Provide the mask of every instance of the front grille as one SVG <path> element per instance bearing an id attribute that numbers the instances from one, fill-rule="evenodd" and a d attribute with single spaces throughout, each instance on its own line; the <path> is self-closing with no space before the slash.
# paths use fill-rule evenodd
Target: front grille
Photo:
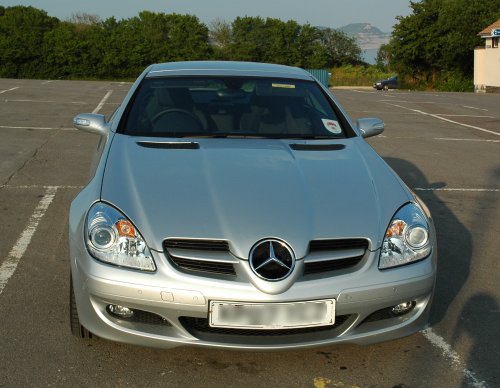
<path id="1" fill-rule="evenodd" d="M 183 317 L 179 318 L 179 321 L 190 334 L 197 337 L 203 334 L 216 334 L 234 336 L 271 337 L 291 335 L 298 335 L 330 331 L 339 327 L 345 323 L 352 315 L 341 315 L 335 317 L 335 321 L 334 325 L 302 328 L 273 330 L 249 329 L 238 329 L 226 328 L 210 327 L 209 322 L 207 318 L 201 318 Z"/>
<path id="2" fill-rule="evenodd" d="M 309 247 L 311 252 L 318 251 L 335 251 L 349 249 L 368 249 L 368 240 L 364 239 L 341 239 L 339 240 L 314 240 L 310 241 Z"/>
<path id="3" fill-rule="evenodd" d="M 221 252 L 221 257 L 224 255 L 229 255 L 229 246 L 227 241 L 221 240 L 185 239 L 168 239 L 164 241 L 163 246 L 171 263 L 179 270 L 201 274 L 205 273 L 209 274 L 228 275 L 235 276 L 236 274 L 233 263 L 214 259 L 213 253 Z M 184 252 L 188 254 L 180 254 Z"/>
<path id="4" fill-rule="evenodd" d="M 362 260 L 363 256 L 354 257 L 343 259 L 339 259 L 324 261 L 313 262 L 309 263 L 305 263 L 304 268 L 304 275 L 308 275 L 313 274 L 339 270 L 349 268 L 355 266 Z"/>
<path id="5" fill-rule="evenodd" d="M 192 271 L 205 272 L 217 274 L 230 275 L 236 275 L 233 264 L 229 263 L 225 263 L 210 261 L 187 259 L 180 258 L 170 255 L 169 256 L 170 260 L 178 267 L 185 270 Z"/>
<path id="6" fill-rule="evenodd" d="M 335 240 L 310 240 L 309 249 L 311 253 L 318 252 L 330 252 L 335 253 L 337 257 L 330 260 L 306 261 L 304 265 L 304 275 L 309 275 L 345 269 L 351 268 L 359 264 L 363 258 L 365 253 L 368 248 L 368 240 L 364 239 L 345 239 Z M 354 257 L 338 257 L 339 252 L 341 255 L 343 251 L 353 250 L 354 249 L 362 250 L 363 253 Z"/>
<path id="7" fill-rule="evenodd" d="M 214 251 L 229 251 L 228 241 L 218 240 L 207 240 L 185 239 L 168 239 L 163 242 L 164 249 L 168 250 L 168 248 L 183 249 L 195 250 Z"/>

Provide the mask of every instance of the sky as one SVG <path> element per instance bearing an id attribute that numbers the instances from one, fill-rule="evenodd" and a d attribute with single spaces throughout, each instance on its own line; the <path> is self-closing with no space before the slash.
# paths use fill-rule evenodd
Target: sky
<path id="1" fill-rule="evenodd" d="M 409 0 L 259 0 L 89 0 L 1 0 L 0 5 L 6 6 L 23 5 L 30 5 L 46 11 L 49 15 L 54 16 L 62 20 L 69 18 L 73 13 L 80 12 L 99 15 L 103 19 L 113 16 L 118 19 L 134 17 L 142 10 L 148 10 L 156 12 L 190 14 L 196 15 L 203 23 L 207 24 L 218 18 L 231 21 L 238 16 L 257 16 L 277 18 L 283 20 L 295 20 L 300 23 L 310 23 L 311 25 L 338 28 L 351 23 L 370 23 L 385 32 L 391 32 L 397 16 L 405 16 L 410 14 Z"/>

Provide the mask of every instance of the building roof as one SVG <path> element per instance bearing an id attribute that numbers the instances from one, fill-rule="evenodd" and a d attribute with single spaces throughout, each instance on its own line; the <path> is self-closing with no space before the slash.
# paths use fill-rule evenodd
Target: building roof
<path id="1" fill-rule="evenodd" d="M 478 34 L 479 36 L 484 37 L 491 37 L 492 35 L 491 31 L 494 29 L 500 29 L 500 19 L 497 20 L 497 21 L 487 27 Z"/>

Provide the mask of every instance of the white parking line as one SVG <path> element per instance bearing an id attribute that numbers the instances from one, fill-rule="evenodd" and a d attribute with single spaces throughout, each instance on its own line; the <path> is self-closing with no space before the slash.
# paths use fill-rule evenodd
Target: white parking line
<path id="1" fill-rule="evenodd" d="M 15 87 L 8 89 L 0 91 L 0 95 L 1 94 L 11 91 L 21 88 L 19 86 L 17 87 Z"/>
<path id="2" fill-rule="evenodd" d="M 112 94 L 113 90 L 109 90 L 102 99 L 97 106 L 93 111 L 92 113 L 95 114 L 99 112 L 102 108 L 110 96 Z"/>
<path id="3" fill-rule="evenodd" d="M 412 190 L 417 191 L 441 191 L 460 192 L 500 192 L 500 189 L 488 188 L 415 188 Z"/>
<path id="4" fill-rule="evenodd" d="M 48 186 L 43 197 L 42 198 L 31 216 L 26 227 L 2 264 L 0 268 L 0 294 L 2 293 L 9 280 L 16 270 L 20 260 L 24 255 L 39 224 L 49 206 L 52 202 L 57 191 L 57 186 Z"/>
<path id="5" fill-rule="evenodd" d="M 0 188 L 15 189 L 41 189 L 39 188 L 47 189 L 51 188 L 62 189 L 80 189 L 84 187 L 80 185 L 61 185 L 57 186 L 41 185 L 2 185 Z"/>
<path id="6" fill-rule="evenodd" d="M 465 127 L 478 130 L 484 132 L 500 136 L 500 133 L 482 128 L 475 126 L 451 120 L 444 117 L 442 117 L 436 114 L 433 114 L 421 111 L 422 110 L 413 109 L 396 104 L 388 103 L 390 102 L 385 102 L 385 104 L 391 105 L 397 107 L 407 110 L 409 110 L 427 116 L 433 117 L 438 119 Z"/>
<path id="7" fill-rule="evenodd" d="M 374 91 L 366 91 L 353 89 L 351 90 L 350 91 L 358 93 L 373 94 L 378 93 Z"/>
<path id="8" fill-rule="evenodd" d="M 467 381 L 467 385 L 476 388 L 486 388 L 487 384 L 483 381 L 480 381 L 471 370 L 467 369 L 460 357 L 444 339 L 429 328 L 421 332 L 423 335 L 432 345 L 441 350 L 443 356 L 450 360 L 452 364 L 457 370 L 461 370 Z"/>
<path id="9" fill-rule="evenodd" d="M 471 139 L 453 138 L 433 138 L 434 140 L 453 141 L 463 141 L 482 142 L 486 142 L 499 143 L 500 141 L 500 140 L 481 139 Z"/>
<path id="10" fill-rule="evenodd" d="M 42 82 L 42 85 L 44 85 L 54 82 L 53 80 L 49 80 Z"/>
<path id="11" fill-rule="evenodd" d="M 484 115 L 473 115 L 455 114 L 436 114 L 437 116 L 446 117 L 461 117 L 480 118 L 494 118 L 496 117 Z"/>
<path id="12" fill-rule="evenodd" d="M 375 137 L 374 136 L 372 140 L 381 139 L 393 139 L 416 140 L 420 140 L 425 141 L 429 140 L 448 141 L 480 142 L 499 143 L 500 143 L 500 140 L 484 139 L 480 139 L 458 138 L 432 138 L 409 136 L 393 136 L 379 135 Z"/>
<path id="13" fill-rule="evenodd" d="M 4 102 L 20 102 L 41 103 L 47 103 L 68 104 L 73 104 L 84 105 L 88 104 L 88 103 L 81 101 L 63 101 L 43 100 L 23 99 L 5 99 Z"/>
<path id="14" fill-rule="evenodd" d="M 77 130 L 74 128 L 64 128 L 46 127 L 34 127 L 28 126 L 24 127 L 16 126 L 10 126 L 0 125 L 0 128 L 13 129 L 22 129 L 41 130 Z"/>
<path id="15" fill-rule="evenodd" d="M 464 106 L 462 107 L 476 110 L 488 111 L 489 110 L 484 108 L 480 108 L 469 106 Z"/>

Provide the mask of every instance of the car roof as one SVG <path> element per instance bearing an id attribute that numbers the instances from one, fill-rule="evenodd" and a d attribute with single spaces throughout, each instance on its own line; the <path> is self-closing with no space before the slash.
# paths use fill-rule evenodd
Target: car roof
<path id="1" fill-rule="evenodd" d="M 274 64 L 248 62 L 226 61 L 187 61 L 185 62 L 174 62 L 155 64 L 150 67 L 146 76 L 147 78 L 154 77 L 174 76 L 183 75 L 201 75 L 224 76 L 258 76 L 312 80 L 313 78 L 311 74 L 300 68 Z"/>

